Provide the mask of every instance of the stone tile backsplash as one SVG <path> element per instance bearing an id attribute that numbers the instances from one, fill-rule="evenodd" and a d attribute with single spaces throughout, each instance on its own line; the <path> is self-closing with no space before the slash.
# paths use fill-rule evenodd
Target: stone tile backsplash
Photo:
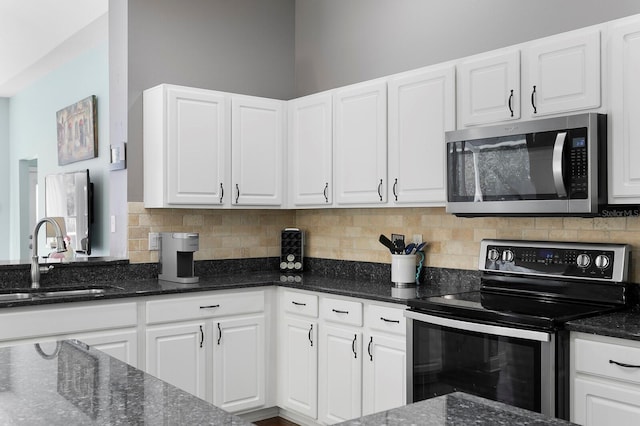
<path id="1" fill-rule="evenodd" d="M 142 203 L 129 203 L 129 257 L 132 263 L 157 262 L 157 252 L 147 251 L 149 232 L 198 232 L 200 236 L 200 249 L 195 256 L 197 260 L 267 257 L 279 256 L 280 232 L 285 227 L 295 226 L 305 230 L 305 257 L 384 263 L 390 263 L 389 251 L 378 242 L 379 234 L 403 233 L 409 241 L 414 234 L 419 234 L 429 243 L 426 249 L 426 264 L 431 267 L 472 270 L 477 269 L 479 242 L 484 238 L 626 243 L 632 245 L 635 252 L 640 248 L 640 217 L 618 218 L 459 218 L 445 213 L 444 208 L 390 208 L 279 210 L 243 210 L 145 209 Z M 632 281 L 640 283 L 640 271 L 633 262 Z"/>

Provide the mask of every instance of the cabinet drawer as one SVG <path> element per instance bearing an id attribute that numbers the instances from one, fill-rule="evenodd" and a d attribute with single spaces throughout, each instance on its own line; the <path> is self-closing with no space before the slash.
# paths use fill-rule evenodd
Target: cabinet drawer
<path id="1" fill-rule="evenodd" d="M 640 383 L 640 368 L 631 368 L 618 365 L 610 361 L 636 366 L 640 366 L 640 346 L 635 347 L 627 345 L 622 341 L 618 344 L 613 344 L 576 338 L 575 341 L 575 368 L 577 372 L 582 372 L 635 383 Z"/>
<path id="2" fill-rule="evenodd" d="M 260 312 L 264 311 L 264 291 L 256 291 L 252 292 L 228 294 L 209 294 L 202 296 L 177 298 L 149 301 L 146 306 L 146 320 L 147 324 L 178 321 L 193 319 L 235 315 L 242 314 Z"/>
<path id="3" fill-rule="evenodd" d="M 328 298 L 323 298 L 321 304 L 321 310 L 322 318 L 329 321 L 356 326 L 362 326 L 363 318 L 362 303 L 353 301 Z"/>
<path id="4" fill-rule="evenodd" d="M 283 307 L 286 312 L 316 318 L 318 315 L 318 297 L 317 295 L 288 291 L 284 291 L 283 298 Z"/>
<path id="5" fill-rule="evenodd" d="M 404 315 L 403 316 L 404 309 L 394 308 L 375 305 L 371 305 L 366 308 L 365 321 L 368 327 L 374 330 L 403 335 L 406 335 L 406 321 Z"/>

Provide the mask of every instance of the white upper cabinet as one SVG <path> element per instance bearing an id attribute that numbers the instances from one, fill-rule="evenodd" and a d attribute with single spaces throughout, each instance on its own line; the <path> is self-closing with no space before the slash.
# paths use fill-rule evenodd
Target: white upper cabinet
<path id="1" fill-rule="evenodd" d="M 249 96 L 233 95 L 232 103 L 232 206 L 245 206 L 249 205 L 260 206 L 280 206 L 283 201 L 283 146 L 285 125 L 284 112 L 285 102 L 277 100 Z"/>
<path id="2" fill-rule="evenodd" d="M 640 203 L 640 142 L 640 64 L 640 17 L 636 17 L 613 27 L 610 36 L 610 102 L 611 106 L 609 124 L 610 133 L 609 146 L 609 174 L 610 178 L 609 189 L 609 202 L 614 203 Z"/>
<path id="3" fill-rule="evenodd" d="M 332 128 L 332 96 L 330 92 L 325 92 L 293 100 L 288 103 L 289 121 L 289 155 L 288 159 L 290 173 L 288 179 L 292 207 L 332 205 Z"/>
<path id="4" fill-rule="evenodd" d="M 223 192 L 228 190 L 229 177 L 230 133 L 229 96 L 224 93 L 207 90 L 168 85 L 161 85 L 145 91 L 143 95 L 144 111 L 143 115 L 144 165 L 144 204 L 146 208 L 202 206 L 214 207 L 223 205 L 229 198 L 223 196 Z"/>
<path id="5" fill-rule="evenodd" d="M 390 200 L 389 205 L 423 204 L 436 205 L 444 205 L 446 200 L 445 187 L 445 149 L 444 132 L 455 129 L 455 71 L 453 66 L 423 69 L 391 78 L 388 83 L 388 115 L 389 137 L 388 141 Z"/>
<path id="6" fill-rule="evenodd" d="M 520 50 L 509 49 L 476 56 L 457 64 L 458 98 L 458 127 L 520 119 Z"/>
<path id="7" fill-rule="evenodd" d="M 596 108 L 600 107 L 600 31 L 596 29 L 568 33 L 550 37 L 529 43 L 523 52 L 527 66 L 522 91 L 523 95 L 528 97 L 525 116 L 531 117 Z"/>
<path id="8" fill-rule="evenodd" d="M 382 79 L 341 88 L 334 93 L 334 135 L 335 199 L 338 205 L 380 205 L 387 202 L 387 84 Z"/>

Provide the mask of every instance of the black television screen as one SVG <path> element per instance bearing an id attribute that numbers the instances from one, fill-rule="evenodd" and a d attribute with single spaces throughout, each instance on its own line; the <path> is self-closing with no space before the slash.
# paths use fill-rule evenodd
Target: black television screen
<path id="1" fill-rule="evenodd" d="M 63 233 L 69 237 L 71 246 L 76 253 L 91 254 L 91 225 L 93 221 L 93 211 L 92 207 L 93 189 L 89 174 L 89 169 L 79 171 L 46 175 L 45 180 L 45 212 L 46 216 L 55 218 L 58 223 L 64 225 Z"/>

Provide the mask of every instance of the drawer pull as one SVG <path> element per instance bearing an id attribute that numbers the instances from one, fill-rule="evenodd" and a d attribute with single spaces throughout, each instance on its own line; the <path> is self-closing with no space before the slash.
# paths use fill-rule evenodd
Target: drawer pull
<path id="1" fill-rule="evenodd" d="M 200 306 L 200 309 L 211 309 L 220 307 L 220 305 L 218 304 L 214 305 L 212 305 Z"/>
<path id="2" fill-rule="evenodd" d="M 380 317 L 381 320 L 385 322 L 391 323 L 395 323 L 399 324 L 401 322 L 398 320 L 392 320 L 382 317 Z"/>
<path id="3" fill-rule="evenodd" d="M 622 367 L 629 368 L 640 368 L 640 365 L 636 365 L 624 363 L 618 362 L 613 360 L 609 360 L 610 365 L 611 364 L 614 364 Z"/>
<path id="4" fill-rule="evenodd" d="M 297 301 L 292 301 L 292 305 L 293 304 L 297 306 L 306 306 L 306 303 L 296 302 Z"/>
<path id="5" fill-rule="evenodd" d="M 334 309 L 331 310 L 335 313 L 342 314 L 349 314 L 349 311 L 340 310 Z"/>

